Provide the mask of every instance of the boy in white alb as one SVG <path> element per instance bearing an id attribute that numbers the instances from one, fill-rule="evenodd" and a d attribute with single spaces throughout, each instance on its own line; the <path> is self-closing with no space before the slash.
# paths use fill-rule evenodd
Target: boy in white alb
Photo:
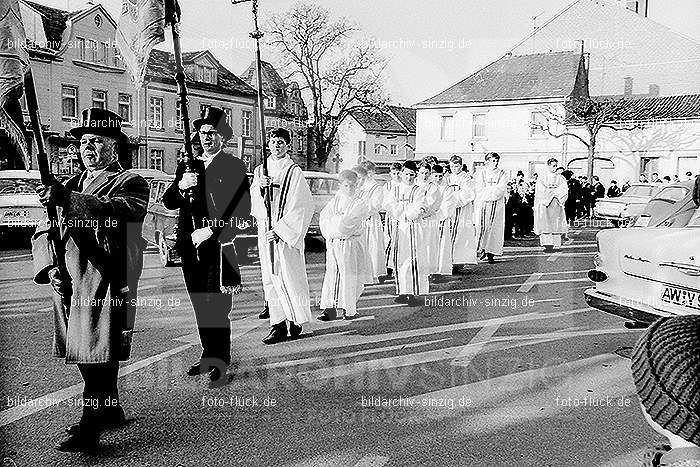
<path id="1" fill-rule="evenodd" d="M 364 238 L 364 225 L 368 209 L 366 202 L 357 191 L 358 177 L 354 171 L 344 170 L 338 176 L 340 187 L 339 191 L 320 213 L 320 229 L 326 241 L 326 266 L 322 289 L 320 306 L 325 311 L 316 318 L 322 321 L 334 320 L 340 315 L 349 320 L 359 317 L 356 310 L 357 302 L 364 288 L 364 280 L 368 273 L 366 269 L 368 265 L 366 246 Z"/>
<path id="2" fill-rule="evenodd" d="M 263 175 L 261 166 L 256 167 L 251 188 L 252 214 L 256 219 L 258 227 L 258 246 L 264 292 L 269 308 L 271 330 L 262 342 L 266 344 L 273 344 L 287 340 L 287 320 L 289 324 L 289 333 L 292 338 L 298 337 L 302 329 L 302 324 L 311 320 L 309 291 L 304 254 L 304 241 L 314 210 L 311 193 L 301 168 L 287 154 L 291 138 L 287 129 L 279 128 L 270 133 L 269 145 L 270 149 L 270 156 L 268 160 L 268 178 Z M 267 226 L 267 215 L 263 195 L 263 189 L 272 185 L 271 207 L 272 213 L 272 226 Z M 270 243 L 274 248 L 274 278 L 270 254 Z"/>
<path id="3" fill-rule="evenodd" d="M 376 170 L 375 164 L 370 161 L 364 161 L 359 165 L 367 172 L 361 187 L 362 196 L 368 207 L 368 217 L 365 223 L 365 235 L 368 252 L 371 264 L 371 275 L 374 282 L 382 282 L 386 278 L 387 272 L 385 252 L 386 245 L 380 211 L 383 207 L 384 201 L 384 190 L 380 184 L 375 180 Z"/>
<path id="4" fill-rule="evenodd" d="M 540 236 L 540 243 L 546 251 L 551 251 L 554 247 L 561 247 L 562 234 L 567 234 L 568 228 L 564 206 L 568 196 L 568 184 L 565 178 L 557 172 L 558 162 L 554 157 L 547 161 L 548 171 L 538 177 L 535 187 L 534 214 L 534 233 Z"/>
<path id="5" fill-rule="evenodd" d="M 455 199 L 453 190 L 448 185 L 444 172 L 443 166 L 437 164 L 432 167 L 432 182 L 438 189 L 441 195 L 440 209 L 436 212 L 436 217 L 438 228 L 438 238 L 436 275 L 450 275 L 453 270 L 452 241 L 453 237 L 452 232 L 452 220 L 455 214 Z"/>
<path id="6" fill-rule="evenodd" d="M 397 162 L 393 162 L 390 168 L 390 180 L 385 184 L 383 196 L 385 215 L 384 227 L 385 241 L 385 258 L 389 278 L 393 273 L 394 262 L 393 251 L 393 239 L 397 224 L 396 220 L 392 216 L 388 206 L 389 203 L 398 196 L 398 190 L 401 183 L 400 173 L 402 169 L 402 165 Z"/>
<path id="7" fill-rule="evenodd" d="M 461 273 L 466 264 L 477 264 L 476 245 L 476 237 L 473 217 L 475 193 L 472 177 L 463 169 L 463 162 L 460 156 L 455 155 L 450 158 L 450 168 L 451 172 L 447 177 L 447 182 L 452 192 L 454 215 L 452 219 L 452 273 Z"/>
<path id="8" fill-rule="evenodd" d="M 438 214 L 442 200 L 442 192 L 437 185 L 432 182 L 431 175 L 431 166 L 429 162 L 423 160 L 418 167 L 418 174 L 416 184 L 422 188 L 425 199 L 426 212 L 421 217 L 419 226 L 422 230 L 425 241 L 422 247 L 423 253 L 426 257 L 428 264 L 428 272 L 429 276 L 437 273 L 438 265 L 438 247 L 439 243 Z"/>
<path id="9" fill-rule="evenodd" d="M 497 167 L 501 158 L 497 153 L 491 152 L 486 155 L 486 166 L 476 174 L 475 181 L 476 196 L 475 205 L 475 216 L 477 236 L 477 249 L 480 259 L 487 259 L 490 264 L 494 263 L 494 255 L 502 255 L 503 251 L 505 224 L 505 199 L 508 181 L 506 173 Z"/>

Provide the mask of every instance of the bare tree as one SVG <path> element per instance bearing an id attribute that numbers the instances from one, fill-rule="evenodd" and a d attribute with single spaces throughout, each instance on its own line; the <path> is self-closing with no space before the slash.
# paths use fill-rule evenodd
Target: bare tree
<path id="1" fill-rule="evenodd" d="M 347 19 L 332 20 L 328 10 L 318 5 L 301 3 L 294 6 L 286 13 L 274 16 L 270 19 L 268 30 L 269 44 L 277 50 L 282 66 L 290 79 L 300 78 L 300 90 L 310 97 L 311 113 L 313 120 L 312 135 L 317 165 L 324 166 L 334 146 L 338 127 L 343 118 L 354 110 L 383 107 L 386 102 L 383 90 L 383 73 L 386 63 L 373 49 L 367 41 L 358 40 L 358 28 Z"/>
<path id="2" fill-rule="evenodd" d="M 590 181 L 593 176 L 597 139 L 601 130 L 605 128 L 615 131 L 624 130 L 630 131 L 638 128 L 642 128 L 642 124 L 623 122 L 624 112 L 629 103 L 627 99 L 610 98 L 570 97 L 563 105 L 563 110 L 552 106 L 546 106 L 541 109 L 547 122 L 531 122 L 531 128 L 545 131 L 551 136 L 558 138 L 570 136 L 582 143 L 588 150 L 587 174 Z M 584 137 L 572 130 L 582 127 L 587 131 Z"/>

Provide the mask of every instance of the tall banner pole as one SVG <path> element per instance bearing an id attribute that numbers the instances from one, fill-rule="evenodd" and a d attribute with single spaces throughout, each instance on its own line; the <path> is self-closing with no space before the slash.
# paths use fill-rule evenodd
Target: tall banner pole
<path id="1" fill-rule="evenodd" d="M 258 19 L 258 0 L 232 0 L 232 5 L 252 1 L 252 9 L 254 24 L 254 30 L 248 35 L 255 40 L 256 46 L 257 101 L 259 111 L 258 115 L 261 146 L 260 154 L 261 158 L 263 176 L 268 177 L 268 169 L 266 149 L 267 147 L 267 137 L 265 128 L 264 111 L 264 105 L 261 56 L 260 47 L 260 39 L 265 35 L 259 30 Z M 264 191 L 264 203 L 266 208 L 267 224 L 268 231 L 272 224 L 271 199 L 271 194 L 272 186 L 267 186 Z M 269 242 L 269 251 L 271 262 L 272 274 L 274 274 L 274 242 Z"/>

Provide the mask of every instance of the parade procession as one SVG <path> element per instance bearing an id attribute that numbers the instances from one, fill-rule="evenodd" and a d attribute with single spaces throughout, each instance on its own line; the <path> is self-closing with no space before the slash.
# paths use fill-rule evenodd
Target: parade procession
<path id="1" fill-rule="evenodd" d="M 690 0 L 585 0 L 397 2 L 290 0 L 0 0 L 0 461 L 1 465 L 210 466 L 700 466 L 700 90 L 700 5 Z"/>

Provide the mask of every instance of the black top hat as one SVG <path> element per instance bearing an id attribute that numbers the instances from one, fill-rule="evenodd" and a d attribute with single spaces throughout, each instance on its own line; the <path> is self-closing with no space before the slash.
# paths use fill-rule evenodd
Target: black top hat
<path id="1" fill-rule="evenodd" d="M 121 131 L 122 125 L 122 118 L 118 115 L 108 110 L 99 108 L 89 108 L 83 110 L 81 114 L 81 126 L 69 129 L 69 133 L 79 140 L 83 135 L 87 133 L 113 138 L 120 142 L 126 141 L 127 136 Z"/>
<path id="2" fill-rule="evenodd" d="M 201 118 L 194 120 L 192 123 L 195 129 L 199 131 L 201 126 L 207 124 L 212 125 L 219 133 L 225 141 L 229 140 L 233 135 L 233 130 L 226 121 L 226 116 L 222 108 L 211 106 L 213 107 L 206 107 L 201 113 Z"/>

